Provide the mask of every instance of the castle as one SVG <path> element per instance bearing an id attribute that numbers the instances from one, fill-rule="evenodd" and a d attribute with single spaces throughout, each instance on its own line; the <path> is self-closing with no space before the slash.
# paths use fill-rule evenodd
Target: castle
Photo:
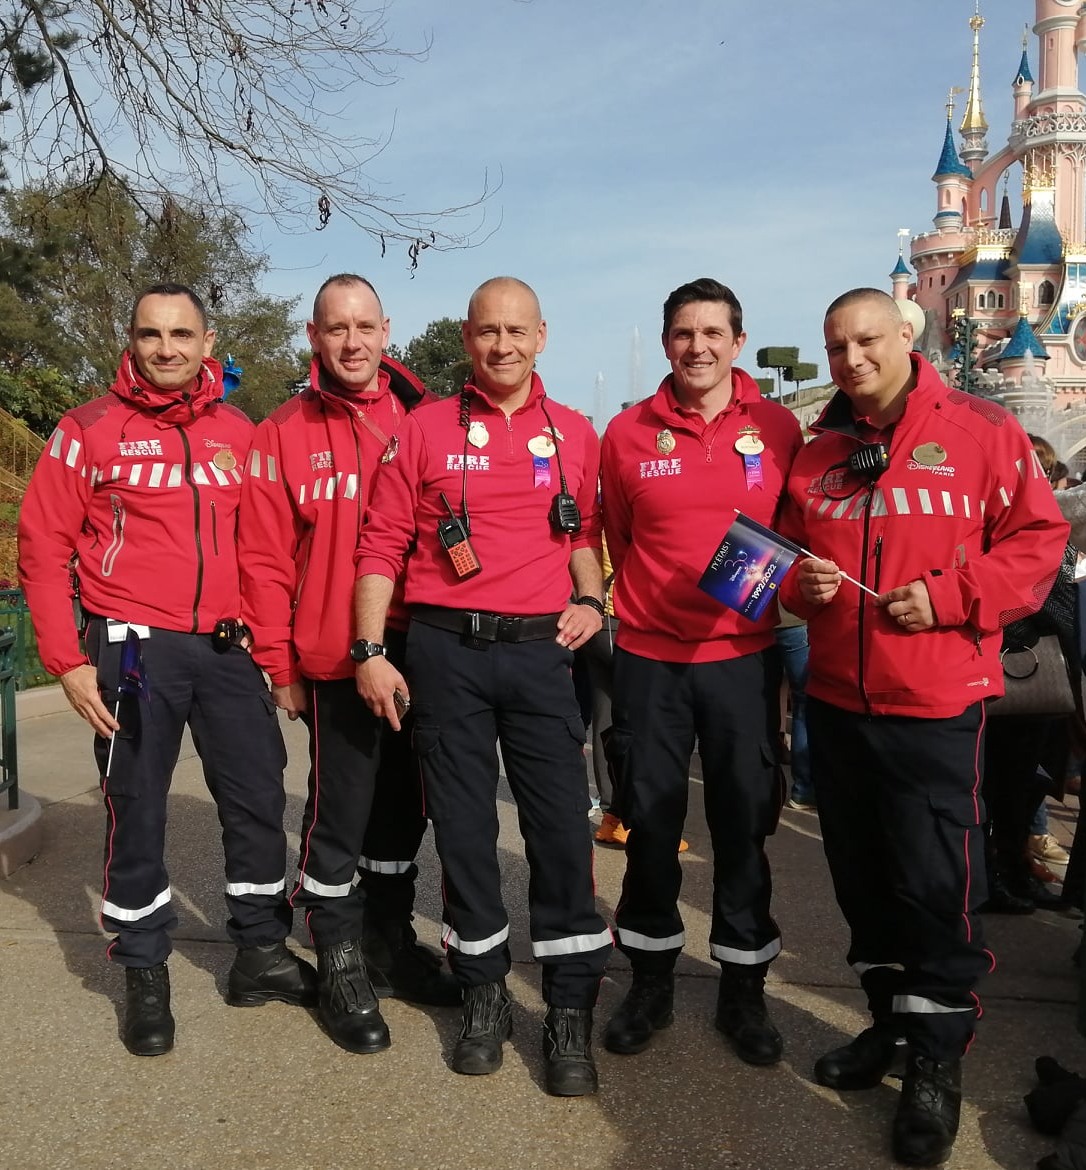
<path id="1" fill-rule="evenodd" d="M 974 390 L 1003 403 L 1031 430 L 1050 439 L 1062 458 L 1079 473 L 1086 464 L 1086 95 L 1079 89 L 1078 54 L 1086 51 L 1086 4 L 1079 0 L 1035 0 L 1037 51 L 1035 79 L 1026 38 L 1012 86 L 1015 113 L 1006 146 L 990 154 L 982 102 L 980 33 L 985 21 L 976 0 L 971 74 L 957 146 L 953 124 L 955 92 L 948 99 L 945 136 L 933 179 L 936 187 L 935 229 L 912 238 L 910 254 L 915 279 L 901 254 L 891 276 L 895 300 L 915 300 L 927 321 L 919 347 L 949 378 L 960 359 L 958 320 L 968 317 L 976 340 Z"/>

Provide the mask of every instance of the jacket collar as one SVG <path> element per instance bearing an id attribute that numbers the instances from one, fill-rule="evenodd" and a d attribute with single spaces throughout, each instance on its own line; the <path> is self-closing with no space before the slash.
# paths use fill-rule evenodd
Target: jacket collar
<path id="1" fill-rule="evenodd" d="M 669 426 L 690 428 L 692 413 L 680 406 L 674 392 L 673 374 L 664 378 L 655 394 L 649 401 L 650 409 L 657 418 Z M 761 393 L 754 379 L 741 368 L 732 367 L 732 396 L 723 414 L 738 407 L 744 407 L 753 401 L 760 400 Z"/>
<path id="2" fill-rule="evenodd" d="M 152 416 L 163 425 L 179 425 L 192 421 L 223 400 L 222 367 L 214 358 L 204 357 L 193 387 L 185 391 L 163 390 L 153 385 L 139 370 L 127 349 L 122 357 L 116 377 L 110 391 L 137 409 Z"/>

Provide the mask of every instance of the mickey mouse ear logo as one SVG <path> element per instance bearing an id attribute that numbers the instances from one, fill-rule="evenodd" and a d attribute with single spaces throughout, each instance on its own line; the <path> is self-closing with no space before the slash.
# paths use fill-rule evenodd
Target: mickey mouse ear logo
<path id="1" fill-rule="evenodd" d="M 243 368 L 235 363 L 232 355 L 228 354 L 223 365 L 223 392 L 224 398 L 229 396 L 233 392 L 238 389 L 241 383 L 243 372 Z"/>

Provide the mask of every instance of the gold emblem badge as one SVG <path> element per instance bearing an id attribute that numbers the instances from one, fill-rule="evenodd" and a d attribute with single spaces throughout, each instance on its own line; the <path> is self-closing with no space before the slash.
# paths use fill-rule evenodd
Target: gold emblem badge
<path id="1" fill-rule="evenodd" d="M 657 434 L 656 439 L 656 446 L 658 451 L 661 455 L 668 456 L 676 449 L 676 441 L 672 433 L 668 429 L 664 429 Z"/>
<path id="2" fill-rule="evenodd" d="M 913 450 L 912 457 L 915 462 L 924 466 L 939 466 L 946 462 L 947 452 L 945 448 L 936 442 L 929 442 L 919 446 Z"/>
<path id="3" fill-rule="evenodd" d="M 486 446 L 489 441 L 490 436 L 484 423 L 478 420 L 472 422 L 468 428 L 467 439 L 470 444 L 475 447 L 480 449 Z"/>
<path id="4" fill-rule="evenodd" d="M 393 434 L 389 439 L 385 449 L 380 459 L 380 464 L 389 464 L 395 457 L 399 448 L 399 437 Z"/>
<path id="5" fill-rule="evenodd" d="M 739 436 L 734 445 L 734 449 L 740 454 L 753 456 L 759 454 L 765 449 L 765 445 L 757 436 L 757 432 L 743 431 Z"/>
<path id="6" fill-rule="evenodd" d="M 555 454 L 556 450 L 555 444 L 549 435 L 540 434 L 534 437 L 528 441 L 527 446 L 528 450 L 535 456 L 541 458 L 550 458 Z"/>
<path id="7" fill-rule="evenodd" d="M 212 461 L 217 468 L 223 471 L 231 471 L 236 467 L 237 463 L 236 457 L 230 449 L 224 448 L 216 451 Z"/>

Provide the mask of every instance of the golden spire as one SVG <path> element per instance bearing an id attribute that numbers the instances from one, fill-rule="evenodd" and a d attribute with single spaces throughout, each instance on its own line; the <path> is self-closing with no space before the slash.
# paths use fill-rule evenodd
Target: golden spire
<path id="1" fill-rule="evenodd" d="M 987 132 L 988 125 L 983 112 L 980 85 L 980 53 L 979 34 L 986 21 L 980 14 L 980 0 L 976 0 L 976 8 L 974 16 L 970 20 L 970 26 L 973 31 L 973 51 L 971 77 L 966 111 L 960 129 L 962 134 L 970 133 L 982 136 Z"/>

